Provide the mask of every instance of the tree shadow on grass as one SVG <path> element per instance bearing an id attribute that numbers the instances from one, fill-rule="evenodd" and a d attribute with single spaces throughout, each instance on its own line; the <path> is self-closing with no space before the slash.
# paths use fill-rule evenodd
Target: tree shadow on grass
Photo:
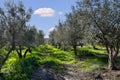
<path id="1" fill-rule="evenodd" d="M 86 55 L 86 53 L 78 55 L 78 59 L 81 61 L 87 60 L 88 58 L 88 62 L 94 64 L 95 64 L 95 63 L 100 65 L 102 67 L 101 65 L 108 65 L 108 54 L 104 54 L 96 53 L 88 52 L 87 50 L 88 53 Z M 116 66 L 115 70 L 120 70 L 120 56 L 119 56 L 115 58 L 115 68 Z"/>
<path id="2" fill-rule="evenodd" d="M 78 49 L 78 54 L 77 55 L 78 59 L 82 61 L 83 60 L 84 60 L 88 59 L 92 61 L 93 59 L 93 61 L 96 60 L 96 62 L 100 62 L 104 64 L 107 64 L 108 60 L 108 55 L 106 54 L 102 54 L 97 51 L 93 51 L 88 49 Z"/>

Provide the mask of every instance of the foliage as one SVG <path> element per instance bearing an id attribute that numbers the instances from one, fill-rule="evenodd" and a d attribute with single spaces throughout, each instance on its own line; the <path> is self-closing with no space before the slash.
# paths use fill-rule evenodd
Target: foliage
<path id="1" fill-rule="evenodd" d="M 81 0 L 77 2 L 76 6 L 73 6 L 72 8 L 72 12 L 71 12 L 66 16 L 66 20 L 62 23 L 59 22 L 58 25 L 55 30 L 51 32 L 50 36 L 49 36 L 52 42 L 52 44 L 53 42 L 55 47 L 56 43 L 57 41 L 58 43 L 56 44 L 58 44 L 63 47 L 65 46 L 63 45 L 61 45 L 63 42 L 64 41 L 64 44 L 67 43 L 67 45 L 72 46 L 74 50 L 75 56 L 77 53 L 76 47 L 80 45 L 82 47 L 83 45 L 88 43 L 92 45 L 94 49 L 96 49 L 94 45 L 97 43 L 99 43 L 103 44 L 106 48 L 106 52 L 107 52 L 109 56 L 109 60 L 108 67 L 110 70 L 115 69 L 115 59 L 118 55 L 120 46 L 119 47 L 120 43 L 120 17 L 119 19 L 120 13 L 120 1 L 118 0 L 108 0 L 110 1 L 104 0 Z"/>
<path id="2" fill-rule="evenodd" d="M 40 45 L 40 46 L 33 49 L 32 53 L 29 53 L 25 59 L 19 59 L 15 52 L 13 52 L 10 56 L 8 60 L 4 65 L 2 69 L 2 71 L 4 74 L 5 75 L 1 76 L 2 80 L 4 78 L 7 80 L 29 80 L 30 75 L 40 66 L 45 66 L 53 69 L 58 73 L 62 74 L 65 65 L 70 65 L 78 67 L 78 70 L 85 72 L 87 72 L 97 68 L 99 69 L 104 68 L 106 68 L 108 61 L 108 56 L 103 52 L 106 50 L 94 50 L 90 48 L 88 46 L 81 48 L 79 47 L 77 48 L 78 54 L 77 54 L 78 56 L 83 55 L 75 60 L 75 54 L 74 56 L 73 51 L 64 51 L 56 48 L 47 44 L 45 45 Z M 116 59 L 117 63 L 119 63 L 119 59 Z M 84 54 L 86 56 L 84 59 Z M 83 59 L 81 59 L 82 57 Z"/>
<path id="3" fill-rule="evenodd" d="M 104 0 L 99 0 L 95 1 L 91 0 L 86 0 L 82 1 L 79 1 L 77 5 L 77 9 L 75 9 L 79 12 L 80 11 L 87 13 L 84 16 L 87 20 L 86 24 L 87 22 L 89 26 L 89 27 L 97 31 L 95 32 L 96 36 L 99 40 L 106 48 L 109 58 L 108 68 L 111 70 L 114 69 L 116 69 L 115 63 L 115 59 L 117 56 L 119 52 L 119 47 L 120 41 L 119 43 L 120 38 L 119 37 L 120 33 L 118 32 L 120 32 L 120 28 L 119 23 L 120 25 L 120 20 L 118 16 L 120 16 L 120 6 L 117 5 L 120 5 L 120 1 L 118 0 L 108 0 L 110 1 Z"/>
<path id="4" fill-rule="evenodd" d="M 1 43 L 0 48 L 1 49 L 5 47 L 9 49 L 5 50 L 8 52 L 4 54 L 4 58 L 1 59 L 0 70 L 1 72 L 2 67 L 9 57 L 12 52 L 16 51 L 17 54 L 20 59 L 25 58 L 28 52 L 31 52 L 31 48 L 32 48 L 39 45 L 44 43 L 44 36 L 42 31 L 41 30 L 37 31 L 37 29 L 33 26 L 28 25 L 28 23 L 31 17 L 32 13 L 32 9 L 29 9 L 25 8 L 24 4 L 20 1 L 17 3 L 14 2 L 14 0 L 12 1 L 8 1 L 10 0 L 6 1 L 4 7 L 0 6 L 0 31 L 3 33 L 0 33 L 0 40 L 1 38 L 0 43 Z M 41 42 L 41 43 L 39 42 L 40 40 Z M 39 39 L 40 38 L 42 39 Z M 23 51 L 24 50 L 26 51 Z"/>
<path id="5" fill-rule="evenodd" d="M 27 57 L 26 59 L 22 59 L 18 60 L 12 57 L 13 58 L 9 59 L 3 67 L 2 72 L 6 72 L 9 74 L 6 74 L 5 78 L 6 76 L 6 80 L 12 80 L 10 79 L 15 80 L 17 80 L 15 79 L 19 80 L 23 79 L 21 80 L 27 80 L 25 79 L 29 80 L 29 76 L 35 69 L 36 71 L 36 68 L 40 65 L 38 61 L 38 58 L 33 56 L 29 56 L 31 57 Z M 13 76 L 14 74 L 14 78 Z"/>
<path id="6" fill-rule="evenodd" d="M 42 45 L 38 47 L 37 47 L 34 49 L 33 49 L 32 53 L 29 53 L 27 57 L 25 59 L 23 58 L 24 59 L 19 59 L 18 56 L 17 56 L 15 51 L 13 52 L 12 53 L 9 58 L 4 65 L 2 69 L 2 72 L 6 74 L 2 76 L 1 77 L 1 78 L 5 78 L 7 80 L 29 80 L 29 78 L 32 72 L 36 70 L 39 66 L 43 65 L 46 66 L 51 67 L 57 72 L 61 73 L 63 69 L 63 65 L 66 64 L 73 64 L 75 62 L 74 55 L 70 52 L 66 52 L 59 49 L 53 47 L 49 45 Z M 14 74 L 14 78 L 13 76 Z"/>

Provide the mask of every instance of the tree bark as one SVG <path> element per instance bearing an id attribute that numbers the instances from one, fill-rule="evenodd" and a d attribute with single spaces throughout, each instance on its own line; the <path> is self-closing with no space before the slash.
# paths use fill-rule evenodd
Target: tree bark
<path id="1" fill-rule="evenodd" d="M 85 45 L 82 43 L 80 43 L 81 48 Z"/>
<path id="2" fill-rule="evenodd" d="M 112 48 L 107 49 L 109 50 L 108 53 L 109 51 L 108 56 L 109 56 L 108 63 L 108 68 L 111 72 L 111 70 L 116 70 L 117 68 L 115 65 L 115 58 L 117 57 L 119 50 L 117 49 L 115 50 Z"/>
<path id="3" fill-rule="evenodd" d="M 2 67 L 4 63 L 5 63 L 8 58 L 10 54 L 13 50 L 13 48 L 11 48 L 8 52 L 7 54 L 1 63 L 0 68 L 0 73 L 2 68 Z"/>
<path id="4" fill-rule="evenodd" d="M 16 50 L 17 53 L 20 59 L 22 59 L 22 52 L 21 49 L 19 53 L 19 50 Z"/>
<path id="5" fill-rule="evenodd" d="M 18 55 L 21 60 L 22 58 L 22 48 L 20 44 L 19 47 L 19 48 L 20 49 L 16 50 Z"/>
<path id="6" fill-rule="evenodd" d="M 74 45 L 73 44 L 74 54 L 77 55 L 77 47 L 78 46 Z"/>
<path id="7" fill-rule="evenodd" d="M 29 47 L 25 52 L 23 57 L 26 58 L 26 57 L 28 50 L 31 54 L 31 49 Z"/>
<path id="8" fill-rule="evenodd" d="M 94 50 L 98 50 L 98 47 L 97 49 L 94 43 L 91 44 Z"/>
<path id="9" fill-rule="evenodd" d="M 114 69 L 113 68 L 115 67 L 114 59 L 112 55 L 112 52 L 110 52 L 109 55 L 108 64 L 108 68 L 110 71 Z"/>

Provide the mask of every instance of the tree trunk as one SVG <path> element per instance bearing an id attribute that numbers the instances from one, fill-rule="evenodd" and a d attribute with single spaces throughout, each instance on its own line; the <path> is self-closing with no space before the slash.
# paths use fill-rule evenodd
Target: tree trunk
<path id="1" fill-rule="evenodd" d="M 14 49 L 15 51 L 16 46 L 15 45 L 15 41 L 14 36 L 12 37 L 13 41 L 11 45 L 12 47 L 11 48 L 6 55 L 0 65 L 0 73 L 2 68 L 2 67 L 8 58 L 10 54 Z"/>
<path id="2" fill-rule="evenodd" d="M 109 54 L 108 64 L 108 68 L 110 71 L 114 69 L 115 65 L 114 59 L 111 51 Z"/>
<path id="3" fill-rule="evenodd" d="M 16 50 L 17 53 L 19 57 L 19 59 L 22 59 L 22 52 L 21 49 L 19 53 L 19 50 Z"/>
<path id="4" fill-rule="evenodd" d="M 98 50 L 98 48 L 96 48 L 96 47 L 92 42 L 92 46 L 94 50 Z"/>
<path id="5" fill-rule="evenodd" d="M 20 44 L 18 49 L 16 49 L 16 50 L 19 57 L 21 60 L 23 58 L 22 51 L 22 46 Z"/>
<path id="6" fill-rule="evenodd" d="M 26 55 L 28 51 L 28 49 L 27 49 L 24 54 L 24 58 L 26 58 Z"/>
<path id="7" fill-rule="evenodd" d="M 82 43 L 80 43 L 81 48 L 85 45 Z"/>
<path id="8" fill-rule="evenodd" d="M 5 63 L 13 49 L 12 47 L 8 52 L 7 54 L 1 63 L 0 68 L 0 73 L 2 68 L 2 67 L 4 63 Z"/>
<path id="9" fill-rule="evenodd" d="M 59 42 L 58 44 L 58 49 L 60 49 L 61 48 L 61 44 Z"/>
<path id="10" fill-rule="evenodd" d="M 65 52 L 66 50 L 66 48 L 64 44 L 63 49 Z"/>
<path id="11" fill-rule="evenodd" d="M 115 49 L 111 48 L 107 50 L 109 50 L 108 53 L 109 51 L 108 56 L 109 56 L 108 63 L 108 68 L 111 72 L 111 70 L 116 70 L 117 68 L 115 65 L 115 59 L 117 56 L 119 52 L 119 49 L 113 50 Z"/>
<path id="12" fill-rule="evenodd" d="M 31 49 L 29 47 L 25 52 L 23 57 L 26 58 L 26 57 L 28 50 L 31 54 Z"/>
<path id="13" fill-rule="evenodd" d="M 77 55 L 77 46 L 75 44 L 73 47 L 74 50 L 74 54 Z"/>

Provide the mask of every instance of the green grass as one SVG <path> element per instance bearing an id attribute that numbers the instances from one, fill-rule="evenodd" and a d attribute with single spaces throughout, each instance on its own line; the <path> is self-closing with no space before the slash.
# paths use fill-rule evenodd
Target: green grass
<path id="1" fill-rule="evenodd" d="M 94 69 L 98 68 L 98 69 L 102 68 L 106 68 L 107 67 L 108 57 L 106 53 L 105 55 L 105 50 L 101 49 L 102 50 L 98 49 L 100 50 L 94 50 L 90 48 L 85 47 L 83 48 L 78 48 L 77 52 L 78 51 L 77 57 L 78 56 L 80 58 L 84 58 L 78 62 L 76 62 L 78 63 L 74 65 L 79 66 L 80 65 L 79 71 L 80 70 L 84 72 L 88 72 Z"/>
<path id="2" fill-rule="evenodd" d="M 29 80 L 29 77 L 31 74 L 32 73 L 40 66 L 43 65 L 47 65 L 55 69 L 55 71 L 60 73 L 62 71 L 64 63 L 65 64 L 71 64 L 75 62 L 74 56 L 73 53 L 69 52 L 66 52 L 59 49 L 53 47 L 49 45 L 44 45 L 40 46 L 32 50 L 32 53 L 28 53 L 26 58 L 24 59 L 19 59 L 18 56 L 15 51 L 12 52 L 9 58 L 4 65 L 2 69 L 2 71 L 5 75 L 0 78 L 5 78 L 5 80 Z M 7 53 L 6 49 L 4 52 Z"/>
<path id="3" fill-rule="evenodd" d="M 29 76 L 35 69 L 36 71 L 37 66 L 38 68 L 39 66 L 38 58 L 37 58 L 33 56 L 29 57 L 28 57 L 24 59 L 18 60 L 20 59 L 10 58 L 3 67 L 2 72 L 5 72 L 6 74 L 5 73 L 6 77 L 5 75 L 6 79 L 7 80 L 12 80 L 10 79 L 15 80 L 29 80 Z"/>
<path id="4" fill-rule="evenodd" d="M 28 53 L 26 58 L 20 60 L 17 55 L 16 52 L 12 52 L 12 55 L 11 53 L 10 57 L 4 65 L 2 69 L 2 71 L 5 75 L 1 78 L 5 78 L 7 80 L 29 80 L 30 75 L 36 70 L 39 66 L 44 65 L 51 67 L 57 72 L 61 74 L 64 67 L 62 66 L 67 65 L 77 66 L 79 67 L 78 70 L 83 71 L 90 71 L 97 68 L 106 67 L 107 65 L 107 59 L 108 59 L 106 55 L 105 56 L 105 52 L 102 48 L 102 50 L 94 50 L 90 48 L 86 47 L 82 48 L 78 48 L 78 56 L 86 56 L 86 58 L 82 60 L 75 59 L 75 57 L 73 51 L 65 51 L 61 50 L 49 45 L 42 45 L 32 50 L 32 53 Z"/>

